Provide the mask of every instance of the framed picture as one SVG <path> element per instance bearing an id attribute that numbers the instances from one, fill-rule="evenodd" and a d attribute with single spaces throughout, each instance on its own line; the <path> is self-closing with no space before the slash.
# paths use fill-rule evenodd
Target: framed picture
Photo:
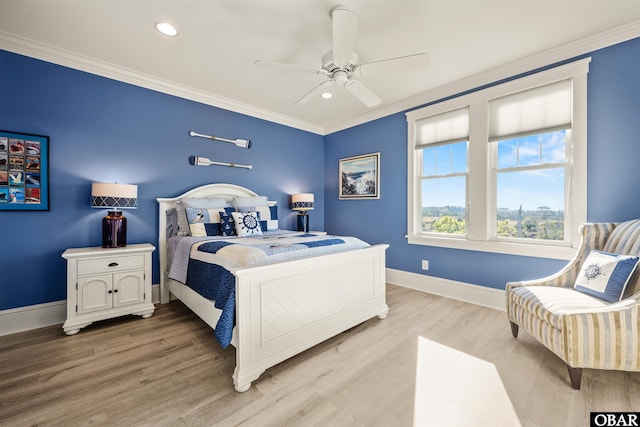
<path id="1" fill-rule="evenodd" d="M 49 170 L 48 166 L 49 138 L 45 136 L 5 131 L 0 131 L 0 211 L 49 210 Z"/>
<path id="2" fill-rule="evenodd" d="M 380 189 L 379 175 L 380 153 L 374 153 L 346 158 L 339 160 L 339 199 L 379 199 Z"/>

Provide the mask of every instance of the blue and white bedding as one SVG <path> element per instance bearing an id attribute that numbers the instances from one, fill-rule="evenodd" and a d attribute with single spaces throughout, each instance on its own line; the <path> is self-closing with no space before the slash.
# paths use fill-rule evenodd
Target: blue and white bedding
<path id="1" fill-rule="evenodd" d="M 225 237 L 221 236 L 211 237 L 172 237 L 169 244 L 172 253 L 169 277 L 190 287 L 204 297 L 213 300 L 216 308 L 221 309 L 222 313 L 215 329 L 215 336 L 225 349 L 230 343 L 235 322 L 235 278 L 233 271 L 238 268 L 261 265 L 368 247 L 367 243 L 354 237 L 323 235 L 286 231 L 275 231 L 256 236 L 240 237 Z"/>

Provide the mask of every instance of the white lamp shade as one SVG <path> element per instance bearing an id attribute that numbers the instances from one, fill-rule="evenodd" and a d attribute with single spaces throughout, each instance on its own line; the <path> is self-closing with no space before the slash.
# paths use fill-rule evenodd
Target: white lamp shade
<path id="1" fill-rule="evenodd" d="M 110 183 L 92 183 L 91 200 L 91 206 L 97 208 L 109 208 L 132 209 L 137 209 L 137 185 Z"/>
<path id="2" fill-rule="evenodd" d="M 292 194 L 291 199 L 292 209 L 301 211 L 310 210 L 314 210 L 314 195 L 311 193 L 301 193 L 299 194 Z"/>

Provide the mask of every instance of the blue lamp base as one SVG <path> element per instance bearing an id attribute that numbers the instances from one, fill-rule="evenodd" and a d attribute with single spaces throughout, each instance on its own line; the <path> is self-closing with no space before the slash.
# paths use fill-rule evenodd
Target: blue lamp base
<path id="1" fill-rule="evenodd" d="M 297 231 L 309 232 L 309 217 L 306 211 L 301 211 L 298 213 L 297 220 Z"/>
<path id="2" fill-rule="evenodd" d="M 127 221 L 125 217 L 123 216 L 121 211 L 109 211 L 106 217 L 103 218 L 102 223 L 102 248 L 109 248 L 126 247 L 126 235 Z"/>

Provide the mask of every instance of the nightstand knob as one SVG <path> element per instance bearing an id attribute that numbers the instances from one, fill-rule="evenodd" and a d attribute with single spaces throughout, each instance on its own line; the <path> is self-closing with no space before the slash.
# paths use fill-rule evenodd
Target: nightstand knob
<path id="1" fill-rule="evenodd" d="M 118 263 L 117 262 L 113 262 L 109 264 L 108 263 L 108 267 L 114 267 L 118 266 Z"/>

